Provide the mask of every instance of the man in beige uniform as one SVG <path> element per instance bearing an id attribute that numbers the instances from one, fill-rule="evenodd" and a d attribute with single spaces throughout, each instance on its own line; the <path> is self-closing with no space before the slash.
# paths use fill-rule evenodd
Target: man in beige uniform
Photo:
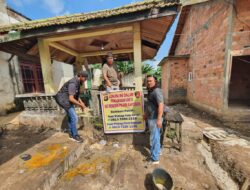
<path id="1" fill-rule="evenodd" d="M 119 90 L 120 82 L 119 76 L 116 65 L 113 64 L 113 56 L 111 52 L 110 51 L 107 55 L 107 61 L 103 66 L 102 70 L 104 81 L 105 79 L 106 86 L 106 90 L 108 91 L 115 90 Z"/>

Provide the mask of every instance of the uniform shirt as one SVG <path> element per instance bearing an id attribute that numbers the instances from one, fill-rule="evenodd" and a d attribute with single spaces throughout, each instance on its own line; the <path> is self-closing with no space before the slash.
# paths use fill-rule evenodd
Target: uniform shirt
<path id="1" fill-rule="evenodd" d="M 148 92 L 148 98 L 147 98 L 148 100 L 146 110 L 147 115 L 148 119 L 157 119 L 158 115 L 158 108 L 159 104 L 164 102 L 163 97 L 162 90 L 160 88 L 156 87 L 152 89 L 149 89 Z"/>
<path id="2" fill-rule="evenodd" d="M 80 91 L 80 80 L 79 82 L 78 77 L 75 77 L 73 78 L 64 84 L 56 95 L 55 98 L 57 102 L 60 106 L 66 110 L 67 110 L 74 104 L 69 101 L 69 96 L 72 95 L 73 95 L 76 100 L 78 100 Z"/>
<path id="3" fill-rule="evenodd" d="M 107 78 L 108 78 L 112 85 L 113 86 L 119 86 L 119 82 L 117 73 L 117 69 L 115 65 L 114 64 L 110 66 L 106 63 L 103 66 L 102 71 L 104 76 L 106 73 Z"/>

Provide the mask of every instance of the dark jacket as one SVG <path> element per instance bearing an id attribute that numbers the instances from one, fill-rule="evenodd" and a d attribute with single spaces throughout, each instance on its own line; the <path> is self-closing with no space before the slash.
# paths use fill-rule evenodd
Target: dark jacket
<path id="1" fill-rule="evenodd" d="M 77 101 L 78 100 L 80 92 L 80 82 L 77 77 L 75 77 L 65 83 L 58 92 L 55 97 L 56 102 L 64 109 L 67 111 L 67 110 L 74 104 L 69 101 L 69 95 L 74 95 L 74 97 Z"/>

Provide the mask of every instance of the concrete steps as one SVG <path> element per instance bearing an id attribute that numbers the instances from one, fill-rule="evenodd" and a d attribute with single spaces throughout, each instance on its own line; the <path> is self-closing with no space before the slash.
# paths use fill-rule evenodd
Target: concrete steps
<path id="1" fill-rule="evenodd" d="M 53 189 L 57 182 L 60 176 L 64 174 L 77 161 L 80 156 L 84 151 L 85 146 L 88 144 L 87 140 L 83 143 L 79 143 L 69 140 L 67 134 L 57 133 L 44 141 L 23 152 L 23 154 L 29 154 L 32 156 L 30 160 L 26 161 L 22 160 L 19 155 L 13 158 L 0 166 L 0 177 L 1 181 L 0 190 L 35 190 L 37 189 L 42 190 L 46 190 Z"/>

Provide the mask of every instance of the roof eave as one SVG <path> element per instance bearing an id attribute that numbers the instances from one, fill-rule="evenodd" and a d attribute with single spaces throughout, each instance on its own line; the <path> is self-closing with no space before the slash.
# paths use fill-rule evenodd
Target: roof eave
<path id="1" fill-rule="evenodd" d="M 177 55 L 164 57 L 158 65 L 159 66 L 163 66 L 163 65 L 166 61 L 176 59 L 174 60 L 179 59 L 189 59 L 190 57 L 190 55 L 188 54 L 184 54 L 186 55 Z"/>
<path id="2" fill-rule="evenodd" d="M 0 27 L 0 31 L 1 33 L 8 32 L 12 30 L 22 31 L 27 30 L 45 27 L 56 25 L 61 25 L 79 22 L 85 22 L 89 20 L 101 18 L 107 18 L 112 16 L 116 16 L 123 15 L 127 13 L 131 13 L 145 10 L 149 10 L 152 8 L 162 8 L 166 7 L 179 6 L 178 0 L 168 2 L 156 0 L 151 0 L 153 1 L 146 1 L 124 6 L 122 7 L 113 9 L 100 11 L 96 12 L 92 12 L 84 14 L 75 14 L 71 15 L 54 17 L 46 19 L 36 20 L 31 21 L 27 22 L 13 24 Z"/>

